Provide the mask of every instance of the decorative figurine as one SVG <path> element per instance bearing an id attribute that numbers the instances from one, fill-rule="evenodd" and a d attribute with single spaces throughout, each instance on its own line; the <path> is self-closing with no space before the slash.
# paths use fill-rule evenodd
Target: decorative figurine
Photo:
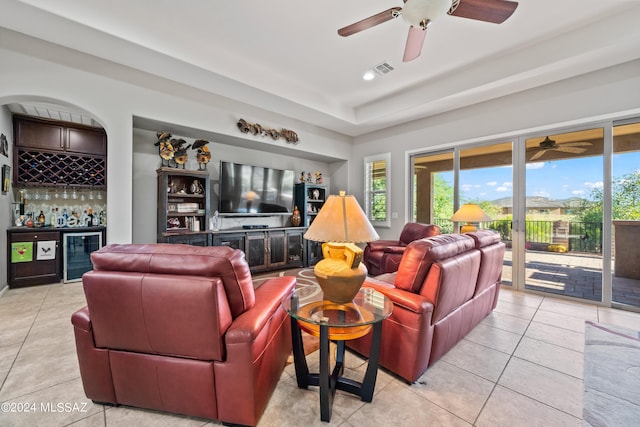
<path id="1" fill-rule="evenodd" d="M 213 215 L 210 219 L 210 230 L 214 231 L 218 231 L 220 228 L 220 221 L 219 212 L 216 210 Z"/>
<path id="2" fill-rule="evenodd" d="M 206 170 L 206 166 L 211 159 L 211 153 L 206 145 L 210 142 L 205 140 L 199 139 L 194 142 L 191 149 L 197 150 L 196 159 L 199 165 L 198 170 Z"/>
<path id="3" fill-rule="evenodd" d="M 313 200 L 319 200 L 319 197 L 320 193 L 318 189 L 314 189 L 312 192 L 312 196 Z"/>
<path id="4" fill-rule="evenodd" d="M 303 183 L 305 182 L 305 172 L 303 171 L 302 170 L 301 175 L 299 180 L 302 184 Z"/>
<path id="5" fill-rule="evenodd" d="M 297 206 L 294 206 L 294 209 L 291 218 L 291 222 L 294 227 L 298 227 L 301 223 L 301 214 Z"/>
<path id="6" fill-rule="evenodd" d="M 174 149 L 174 157 L 173 159 L 176 164 L 176 168 L 180 168 L 178 167 L 182 164 L 182 168 L 185 169 L 185 164 L 188 160 L 187 151 L 192 145 L 183 146 L 187 142 L 183 139 L 171 139 L 171 143 Z"/>
<path id="7" fill-rule="evenodd" d="M 193 194 L 200 194 L 204 193 L 204 190 L 198 179 L 194 179 L 190 187 L 192 195 Z"/>
<path id="8" fill-rule="evenodd" d="M 323 181 L 322 174 L 321 172 L 316 172 L 316 184 L 322 184 Z"/>
<path id="9" fill-rule="evenodd" d="M 312 178 L 312 174 L 309 172 L 307 176 L 307 183 L 311 183 L 313 182 Z"/>
<path id="10" fill-rule="evenodd" d="M 165 166 L 165 160 L 166 162 L 166 166 L 170 166 L 170 162 L 174 157 L 174 148 L 171 142 L 171 134 L 166 132 L 158 132 L 156 133 L 158 141 L 153 145 L 158 146 L 159 152 L 161 159 L 161 166 Z"/>

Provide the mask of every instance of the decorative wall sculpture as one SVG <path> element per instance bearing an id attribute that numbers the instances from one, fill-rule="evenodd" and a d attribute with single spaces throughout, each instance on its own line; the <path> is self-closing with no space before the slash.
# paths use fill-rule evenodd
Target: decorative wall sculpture
<path id="1" fill-rule="evenodd" d="M 263 128 L 260 124 L 248 122 L 241 118 L 237 123 L 238 128 L 243 133 L 250 133 L 257 136 L 270 136 L 274 140 L 281 138 L 285 139 L 287 143 L 296 144 L 299 142 L 298 136 L 296 132 L 283 128 L 279 130 L 268 128 Z"/>

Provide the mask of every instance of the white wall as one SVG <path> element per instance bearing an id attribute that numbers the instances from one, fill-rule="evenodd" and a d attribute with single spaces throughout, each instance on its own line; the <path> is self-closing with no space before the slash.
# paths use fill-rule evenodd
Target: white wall
<path id="1" fill-rule="evenodd" d="M 7 271 L 8 267 L 7 262 L 7 241 L 6 230 L 13 220 L 12 208 L 13 194 L 11 190 L 5 194 L 0 193 L 0 293 L 7 285 Z M 11 165 L 12 153 L 13 149 L 11 142 L 13 139 L 13 129 L 11 115 L 7 108 L 0 105 L 0 133 L 5 135 L 9 144 L 8 158 L 0 154 L 0 171 L 3 165 Z M 2 178 L 0 175 L 0 189 Z"/>
<path id="2" fill-rule="evenodd" d="M 339 163 L 350 160 L 352 150 L 351 138 L 208 93 L 197 92 L 188 87 L 140 73 L 63 48 L 0 28 L 0 55 L 4 63 L 0 70 L 0 106 L 21 100 L 51 100 L 80 107 L 96 118 L 106 130 L 108 141 L 108 158 L 107 181 L 108 188 L 107 209 L 108 226 L 107 239 L 110 243 L 130 243 L 133 238 L 134 217 L 133 202 L 133 181 L 143 172 L 134 170 L 133 157 L 134 117 L 148 118 L 160 123 L 174 124 L 227 138 L 233 143 L 246 139 L 249 147 L 267 152 L 280 152 L 287 143 L 241 134 L 236 125 L 239 118 L 276 128 L 284 127 L 296 131 L 301 139 L 298 145 L 284 147 L 295 157 L 304 158 L 323 157 Z M 338 175 L 344 182 L 333 181 L 332 185 L 348 186 L 349 173 Z"/>
<path id="3" fill-rule="evenodd" d="M 140 129 L 134 129 L 133 148 L 133 167 L 134 171 L 133 188 L 133 243 L 151 243 L 156 242 L 157 198 L 157 190 L 156 171 L 161 165 L 158 149 L 154 144 L 157 140 L 155 131 L 151 131 Z M 212 155 L 212 161 L 206 166 L 210 176 L 211 200 L 211 213 L 217 210 L 218 196 L 219 162 L 222 160 L 282 169 L 294 170 L 297 178 L 302 171 L 320 171 L 324 176 L 328 176 L 331 169 L 330 163 L 272 153 L 210 141 L 208 147 Z M 239 228 L 243 225 L 254 224 L 264 224 L 274 227 L 284 226 L 289 217 L 280 216 L 266 217 L 221 218 L 221 229 Z M 174 135 L 175 138 L 184 138 L 191 145 L 195 139 L 207 139 L 196 135 Z M 192 153 L 185 167 L 189 170 L 195 170 L 199 167 Z M 331 177 L 324 179 L 323 183 L 330 186 Z"/>
<path id="4" fill-rule="evenodd" d="M 423 150 L 451 147 L 459 144 L 510 137 L 527 132 L 596 121 L 608 118 L 620 118 L 636 115 L 640 118 L 640 59 L 628 63 L 479 104 L 355 138 L 354 143 L 353 164 L 350 170 L 352 187 L 362 189 L 364 176 L 363 157 L 391 151 L 391 211 L 399 214 L 397 219 L 392 219 L 390 229 L 378 229 L 381 238 L 393 238 L 399 235 L 402 227 L 410 215 L 407 205 L 407 169 L 406 160 L 408 153 Z"/>

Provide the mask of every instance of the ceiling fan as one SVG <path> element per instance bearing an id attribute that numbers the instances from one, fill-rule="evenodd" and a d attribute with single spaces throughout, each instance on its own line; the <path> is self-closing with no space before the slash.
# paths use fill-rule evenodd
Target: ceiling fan
<path id="1" fill-rule="evenodd" d="M 592 143 L 584 141 L 585 142 L 570 142 L 559 144 L 554 140 L 552 140 L 547 136 L 544 140 L 539 143 L 539 148 L 535 148 L 535 150 L 539 150 L 530 158 L 530 162 L 536 160 L 542 157 L 546 152 L 551 151 L 556 151 L 569 153 L 580 154 L 586 151 L 587 149 L 582 147 L 587 147 L 592 145 Z"/>
<path id="2" fill-rule="evenodd" d="M 407 62 L 415 59 L 420 56 L 428 27 L 434 20 L 443 15 L 447 14 L 460 17 L 499 24 L 509 18 L 518 6 L 517 2 L 505 0 L 404 0 L 404 7 L 394 7 L 337 30 L 340 36 L 346 37 L 401 16 L 410 26 L 402 62 Z"/>

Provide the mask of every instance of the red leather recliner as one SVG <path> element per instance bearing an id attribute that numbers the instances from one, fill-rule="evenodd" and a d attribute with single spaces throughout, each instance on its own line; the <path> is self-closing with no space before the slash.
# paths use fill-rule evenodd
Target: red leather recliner
<path id="1" fill-rule="evenodd" d="M 417 223 L 406 223 L 398 240 L 380 240 L 368 243 L 365 248 L 363 258 L 364 263 L 368 270 L 369 276 L 375 276 L 386 273 L 392 273 L 397 271 L 403 254 L 407 245 L 413 241 L 424 238 L 439 235 L 441 231 L 440 227 L 436 225 Z"/>
<path id="2" fill-rule="evenodd" d="M 495 308 L 499 291 L 505 247 L 498 233 L 483 230 L 465 235 L 441 235 L 412 242 L 407 247 L 397 272 L 366 278 L 364 286 L 373 288 L 385 294 L 394 304 L 393 314 L 383 322 L 380 365 L 412 383 L 416 381 L 428 367 L 438 360 Z M 347 347 L 367 356 L 371 345 L 371 333 L 362 338 L 347 342 Z"/>
<path id="3" fill-rule="evenodd" d="M 95 269 L 82 276 L 87 305 L 72 316 L 81 375 L 86 396 L 97 402 L 127 405 L 219 420 L 231 424 L 256 425 L 279 379 L 291 350 L 290 321 L 280 302 L 295 286 L 295 277 L 280 277 L 267 281 L 254 291 L 250 270 L 242 252 L 226 247 L 198 247 L 174 244 L 152 244 L 148 245 L 109 245 L 90 255 Z"/>

